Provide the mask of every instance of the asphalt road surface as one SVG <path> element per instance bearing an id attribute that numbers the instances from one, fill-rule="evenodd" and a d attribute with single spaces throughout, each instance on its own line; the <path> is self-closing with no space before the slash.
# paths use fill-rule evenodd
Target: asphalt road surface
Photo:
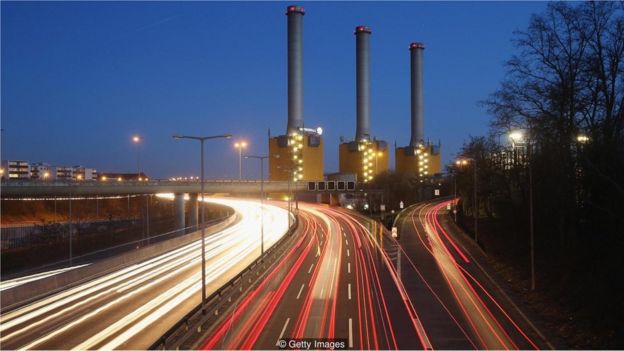
<path id="1" fill-rule="evenodd" d="M 453 201 L 435 201 L 410 207 L 399 216 L 396 223 L 400 235 L 402 282 L 413 301 L 434 348 L 439 349 L 535 349 L 552 347 L 535 326 L 502 290 L 483 266 L 484 254 L 473 241 L 457 228 L 448 214 L 448 210 L 452 205 Z"/>
<path id="2" fill-rule="evenodd" d="M 284 259 L 272 269 L 263 281 L 211 330 L 200 347 L 206 349 L 280 349 L 280 343 L 288 343 L 290 339 L 328 339 L 344 343 L 346 348 L 365 349 L 414 349 L 431 348 L 430 342 L 418 315 L 397 276 L 392 262 L 383 247 L 389 239 L 377 224 L 352 212 L 320 205 L 300 204 L 300 236 Z M 290 344 L 293 348 L 306 349 L 305 344 Z"/>
<path id="3" fill-rule="evenodd" d="M 143 262 L 127 267 L 42 299 L 15 310 L 4 312 L 0 315 L 0 346 L 4 349 L 146 349 L 166 331 L 201 301 L 201 245 L 200 240 Z M 206 238 L 206 270 L 207 292 L 211 293 L 228 281 L 260 255 L 260 207 L 258 201 L 224 200 L 209 200 L 235 208 L 241 219 L 234 225 Z M 269 247 L 279 240 L 287 231 L 288 223 L 287 211 L 276 206 L 264 205 L 264 246 Z"/>

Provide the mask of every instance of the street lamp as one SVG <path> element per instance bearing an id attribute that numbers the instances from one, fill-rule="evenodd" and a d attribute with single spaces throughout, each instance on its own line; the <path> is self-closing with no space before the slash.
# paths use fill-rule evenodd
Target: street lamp
<path id="1" fill-rule="evenodd" d="M 261 260 L 264 254 L 264 223 L 263 219 L 264 217 L 263 200 L 264 196 L 263 187 L 264 180 L 263 171 L 263 164 L 264 160 L 269 158 L 269 156 L 246 155 L 244 159 L 256 159 L 260 160 L 260 175 L 261 181 L 260 186 L 261 184 L 260 193 L 260 200 L 261 222 Z"/>
<path id="2" fill-rule="evenodd" d="M 473 188 L 474 192 L 473 199 L 473 204 L 474 230 L 475 228 L 474 239 L 478 245 L 478 198 L 477 200 L 478 193 L 477 189 L 478 185 L 477 172 L 477 164 L 475 158 L 464 158 L 456 160 L 456 165 L 460 167 L 466 166 L 469 162 L 473 162 L 474 178 L 474 184 Z"/>
<path id="3" fill-rule="evenodd" d="M 140 164 L 140 147 L 139 149 L 140 144 L 142 141 L 143 140 L 141 136 L 137 135 L 133 135 L 135 136 L 132 136 L 132 142 L 136 145 L 137 159 L 137 178 L 139 178 L 141 173 Z"/>
<path id="4" fill-rule="evenodd" d="M 512 144 L 512 148 L 515 148 L 517 144 L 519 147 L 526 146 L 529 178 L 529 205 L 530 227 L 530 260 L 531 282 L 531 290 L 535 290 L 535 261 L 534 238 L 534 226 L 533 203 L 533 186 L 532 163 L 530 139 L 525 137 L 523 131 L 513 131 L 508 134 Z"/>
<path id="5" fill-rule="evenodd" d="M 202 205 L 201 206 L 201 251 L 202 273 L 202 313 L 205 314 L 206 293 L 205 268 L 205 207 L 203 203 L 204 201 L 204 185 L 205 181 L 204 170 L 204 143 L 206 140 L 223 138 L 229 139 L 233 136 L 230 134 L 222 134 L 224 135 L 206 136 L 187 136 L 173 135 L 173 138 L 177 140 L 182 139 L 196 140 L 200 142 L 200 151 L 201 183 L 200 188 Z"/>
<path id="6" fill-rule="evenodd" d="M 234 146 L 239 152 L 239 180 L 242 180 L 242 149 L 246 148 L 247 146 L 247 142 L 245 141 L 240 141 L 235 143 L 234 142 Z"/>
<path id="7" fill-rule="evenodd" d="M 454 220 L 456 224 L 457 222 L 457 170 L 455 169 L 453 169 L 453 173 L 454 189 L 454 207 L 453 205 L 454 211 Z"/>
<path id="8" fill-rule="evenodd" d="M 586 135 L 582 134 L 578 134 L 576 139 L 579 144 L 585 144 L 589 142 L 590 140 L 590 138 Z"/>

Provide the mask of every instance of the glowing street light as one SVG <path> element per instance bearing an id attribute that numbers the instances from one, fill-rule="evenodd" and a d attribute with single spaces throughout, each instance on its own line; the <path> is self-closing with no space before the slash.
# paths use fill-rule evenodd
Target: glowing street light
<path id="1" fill-rule="evenodd" d="M 234 142 L 234 146 L 239 152 L 239 180 L 242 180 L 242 149 L 246 148 L 247 146 L 247 142 L 245 141 Z"/>
<path id="2" fill-rule="evenodd" d="M 46 170 L 43 174 L 43 179 L 48 179 L 50 177 L 50 173 L 47 171 Z"/>
<path id="3" fill-rule="evenodd" d="M 590 140 L 590 139 L 587 135 L 581 134 L 579 134 L 576 139 L 577 139 L 577 142 L 581 144 L 585 144 L 589 142 Z"/>

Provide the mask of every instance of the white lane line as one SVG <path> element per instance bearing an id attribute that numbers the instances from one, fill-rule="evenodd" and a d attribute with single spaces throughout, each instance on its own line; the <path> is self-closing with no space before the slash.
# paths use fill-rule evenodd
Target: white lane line
<path id="1" fill-rule="evenodd" d="M 320 293 L 320 297 L 322 300 L 323 297 L 324 287 L 322 287 Z"/>
<path id="2" fill-rule="evenodd" d="M 350 275 L 351 271 L 350 266 L 350 261 L 348 264 L 348 272 Z"/>
<path id="3" fill-rule="evenodd" d="M 297 296 L 296 299 L 299 299 L 301 294 L 304 287 L 304 284 L 302 284 Z"/>
<path id="4" fill-rule="evenodd" d="M 351 285 L 349 282 L 348 287 L 348 299 L 351 300 Z"/>
<path id="5" fill-rule="evenodd" d="M 346 244 L 348 247 L 349 243 L 348 240 L 345 239 Z"/>
<path id="6" fill-rule="evenodd" d="M 311 264 L 311 265 L 308 271 L 308 273 L 309 275 L 311 271 L 314 265 L 315 264 Z"/>
<path id="7" fill-rule="evenodd" d="M 350 256 L 350 252 L 348 248 L 347 251 L 346 250 L 347 253 L 348 258 Z"/>
<path id="8" fill-rule="evenodd" d="M 281 339 L 282 341 L 283 336 L 288 325 L 290 320 L 290 318 L 287 318 L 285 323 L 282 329 L 278 339 L 276 343 L 276 346 L 279 346 L 280 342 Z"/>
<path id="9" fill-rule="evenodd" d="M 348 328 L 349 333 L 348 346 L 349 348 L 353 348 L 353 335 L 352 322 L 352 318 L 349 318 Z"/>

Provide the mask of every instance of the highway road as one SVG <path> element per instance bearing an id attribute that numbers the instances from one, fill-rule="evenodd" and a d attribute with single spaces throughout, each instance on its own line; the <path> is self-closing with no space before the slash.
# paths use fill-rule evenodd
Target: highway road
<path id="1" fill-rule="evenodd" d="M 2 349 L 145 349 L 201 301 L 201 271 L 200 240 L 192 243 L 151 259 L 108 274 L 15 310 L 4 312 L 0 315 L 0 342 Z M 209 295 L 260 256 L 260 207 L 257 201 L 211 199 L 210 201 L 233 207 L 241 218 L 236 224 L 206 238 L 207 263 L 206 268 L 207 290 Z M 271 205 L 264 205 L 264 236 L 265 248 L 270 247 L 284 235 L 288 228 L 287 210 Z"/>
<path id="2" fill-rule="evenodd" d="M 460 233 L 447 212 L 447 208 L 453 201 L 435 201 L 410 207 L 402 213 L 396 221 L 396 225 L 400 234 L 402 281 L 420 315 L 434 348 L 441 349 L 535 349 L 552 347 L 534 325 L 491 278 L 491 274 L 483 267 L 484 255 L 471 239 Z"/>
<path id="3" fill-rule="evenodd" d="M 205 349 L 277 349 L 283 339 L 326 338 L 345 343 L 346 347 L 358 349 L 414 349 L 431 348 L 431 344 L 412 301 L 405 292 L 389 257 L 383 248 L 389 236 L 384 236 L 379 225 L 350 211 L 320 205 L 300 204 L 300 226 L 299 237 L 283 260 L 273 267 L 262 281 L 232 310 L 223 316 L 222 321 L 209 330 L 205 339 L 198 347 Z M 293 348 L 306 349 L 303 344 Z"/>

